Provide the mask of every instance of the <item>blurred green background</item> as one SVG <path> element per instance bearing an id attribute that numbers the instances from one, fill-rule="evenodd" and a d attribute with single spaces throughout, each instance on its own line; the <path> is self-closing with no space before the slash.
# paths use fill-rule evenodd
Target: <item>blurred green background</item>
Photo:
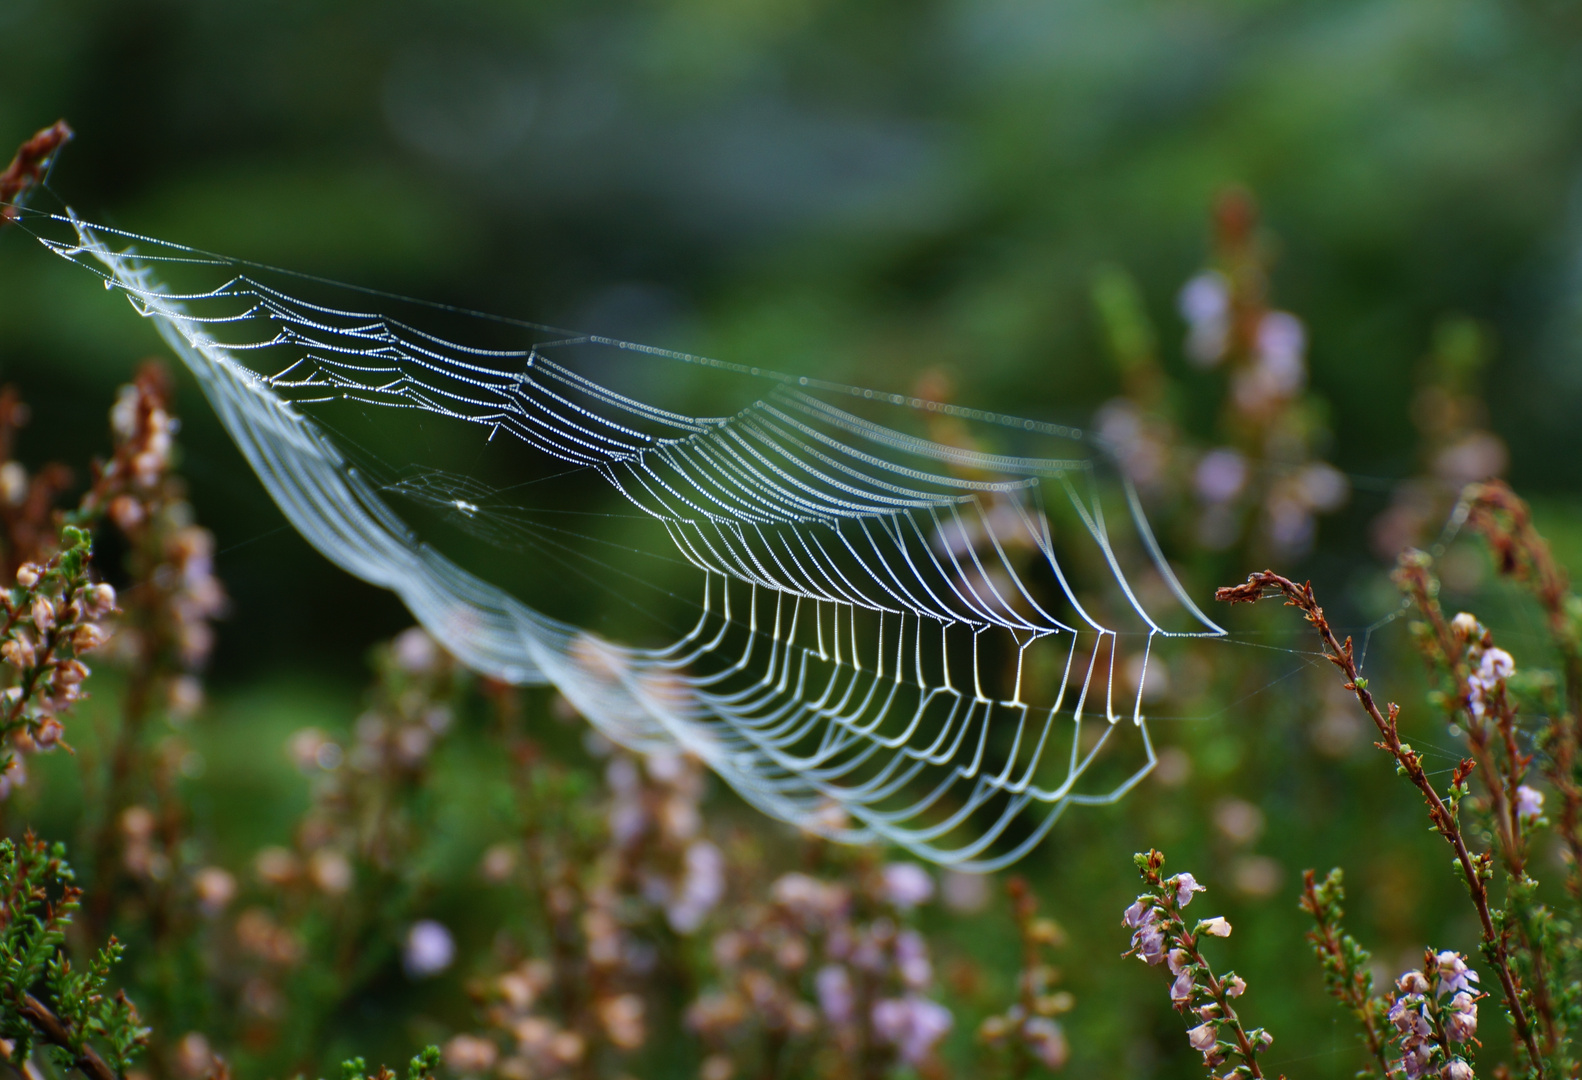
<path id="1" fill-rule="evenodd" d="M 1255 2 L 690 0 L 606 3 L 0 0 L 0 148 L 63 116 L 79 132 L 50 179 L 54 192 L 91 220 L 340 280 L 798 373 L 905 391 L 929 368 L 951 373 L 959 402 L 1083 425 L 1120 388 L 1089 301 L 1095 268 L 1120 263 L 1136 277 L 1171 372 L 1184 373 L 1175 292 L 1207 257 L 1209 205 L 1228 183 L 1247 185 L 1279 241 L 1272 294 L 1309 326 L 1311 385 L 1330 405 L 1330 459 L 1354 478 L 1350 506 L 1322 522 L 1318 549 L 1303 566 L 1351 624 L 1386 611 L 1366 533 L 1395 480 L 1418 469 L 1407 401 L 1437 320 L 1452 312 L 1480 320 L 1497 342 L 1485 393 L 1493 427 L 1511 447 L 1511 477 L 1569 553 L 1582 552 L 1582 14 L 1559 0 Z M 1359 932 L 1390 964 L 1425 943 L 1470 949 L 1475 935 L 1411 798 L 1368 750 L 1319 760 L 1307 735 L 1323 708 L 1299 658 L 1279 657 L 1218 715 L 1166 727 L 1161 741 L 1187 746 L 1196 768 L 1179 786 L 1150 785 L 1118 808 L 1074 814 L 1025 868 L 1067 929 L 1074 1075 L 1191 1075 L 1197 1070 L 1157 981 L 1119 960 L 1133 849 L 1168 844 L 1175 869 L 1195 869 L 1239 928 L 1229 944 L 1258 1019 L 1275 1031 L 1274 1071 L 1340 1077 L 1354 1069 L 1350 1026 L 1324 999 L 1293 909 L 1297 870 L 1344 861 L 1352 875 Z M 346 726 L 368 646 L 409 622 L 397 602 L 334 571 L 288 530 L 189 384 L 182 384 L 184 468 L 233 604 L 212 666 L 219 738 L 245 729 L 273 778 L 238 790 L 281 800 L 296 778 L 279 744 L 300 725 Z M 160 351 L 151 331 L 83 275 L 14 230 L 0 236 L 0 371 L 34 406 L 21 457 L 81 462 L 83 444 L 105 445 L 104 411 L 139 357 Z M 1275 896 L 1234 898 L 1228 882 L 1239 845 L 1255 845 L 1284 867 Z M 1214 824 L 1228 797 L 1257 806 L 1265 824 L 1242 842 Z M 1397 626 L 1373 644 L 1401 673 L 1390 693 L 1421 701 Z M 939 932 L 1010 952 L 1008 930 L 943 919 Z"/>

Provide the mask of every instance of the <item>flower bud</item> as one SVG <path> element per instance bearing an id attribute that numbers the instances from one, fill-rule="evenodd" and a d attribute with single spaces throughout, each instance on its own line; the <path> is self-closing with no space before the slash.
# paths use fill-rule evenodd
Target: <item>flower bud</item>
<path id="1" fill-rule="evenodd" d="M 37 747 L 41 750 L 50 750 L 59 745 L 64 733 L 64 727 L 58 719 L 48 718 L 39 724 L 33 735 L 33 739 Z"/>
<path id="2" fill-rule="evenodd" d="M 26 669 L 32 667 L 36 660 L 36 656 L 33 644 L 27 637 L 19 636 L 0 644 L 0 657 L 19 669 Z"/>
<path id="3" fill-rule="evenodd" d="M 1463 642 L 1470 641 L 1477 637 L 1479 628 L 1477 619 L 1471 614 L 1467 612 L 1460 612 L 1451 620 L 1450 627 L 1457 639 Z"/>
<path id="4" fill-rule="evenodd" d="M 86 614 L 91 618 L 97 618 L 110 613 L 116 610 L 116 593 L 112 585 L 102 583 L 89 587 L 81 592 Z"/>
<path id="5" fill-rule="evenodd" d="M 60 663 L 56 669 L 53 680 L 57 687 L 73 687 L 81 683 L 90 673 L 90 669 L 79 660 L 71 659 Z"/>
<path id="6" fill-rule="evenodd" d="M 42 573 L 42 569 L 31 561 L 23 564 L 18 569 L 16 575 L 17 583 L 25 588 L 30 588 L 36 585 Z"/>
<path id="7" fill-rule="evenodd" d="M 72 645 L 75 652 L 79 654 L 85 654 L 103 646 L 110 636 L 104 629 L 95 623 L 90 622 L 79 625 L 72 636 Z"/>

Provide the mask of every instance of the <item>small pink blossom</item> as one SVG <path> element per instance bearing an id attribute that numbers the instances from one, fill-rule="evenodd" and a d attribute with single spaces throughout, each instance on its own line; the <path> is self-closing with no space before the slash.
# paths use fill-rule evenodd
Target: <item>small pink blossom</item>
<path id="1" fill-rule="evenodd" d="M 930 900 L 934 893 L 934 881 L 926 870 L 914 863 L 906 862 L 889 863 L 882 869 L 883 891 L 884 899 L 902 911 L 906 911 Z"/>
<path id="2" fill-rule="evenodd" d="M 875 1033 L 882 1040 L 895 1046 L 902 1060 L 907 1064 L 918 1065 L 925 1062 L 952 1025 L 952 1016 L 948 1009 L 934 1001 L 915 995 L 904 998 L 879 1000 L 873 1007 L 872 1020 Z"/>
<path id="3" fill-rule="evenodd" d="M 1466 991 L 1460 991 L 1452 999 L 1445 1021 L 1445 1032 L 1451 1040 L 1457 1042 L 1466 1042 L 1474 1036 L 1477 1028 L 1477 1006 L 1474 997 Z"/>
<path id="4" fill-rule="evenodd" d="M 1217 1022 L 1209 1021 L 1191 1029 L 1187 1033 L 1190 1043 L 1193 1048 L 1206 1053 L 1215 1047 L 1217 1040 Z"/>
<path id="5" fill-rule="evenodd" d="M 1436 958 L 1440 978 L 1439 994 L 1454 994 L 1475 989 L 1468 984 L 1479 982 L 1478 973 L 1468 967 L 1460 954 L 1453 951 L 1439 952 Z"/>
<path id="6" fill-rule="evenodd" d="M 829 1021 L 839 1027 L 850 1023 L 853 1017 L 855 996 L 850 976 L 845 967 L 832 964 L 820 969 L 815 977 L 815 987 L 820 1007 Z"/>
<path id="7" fill-rule="evenodd" d="M 1123 918 L 1125 926 L 1135 929 L 1152 923 L 1158 917 L 1151 905 L 1151 898 L 1140 897 L 1125 910 Z"/>
<path id="8" fill-rule="evenodd" d="M 1232 925 L 1222 917 L 1217 916 L 1202 921 L 1198 924 L 1196 932 L 1218 937 L 1229 937 L 1232 931 Z"/>
<path id="9" fill-rule="evenodd" d="M 434 920 L 421 920 L 411 926 L 407 935 L 403 956 L 403 963 L 409 975 L 414 978 L 424 978 L 437 974 L 449 967 L 454 958 L 456 949 L 454 939 L 446 927 Z"/>
<path id="10" fill-rule="evenodd" d="M 1238 997 L 1245 993 L 1247 986 L 1246 981 L 1239 976 L 1232 975 L 1226 982 L 1226 995 L 1229 997 Z"/>
<path id="11" fill-rule="evenodd" d="M 1193 892 L 1206 891 L 1205 887 L 1198 884 L 1194 876 L 1188 872 L 1179 875 L 1174 879 L 1176 883 L 1176 900 L 1178 907 L 1184 908 L 1191 902 Z"/>
<path id="12" fill-rule="evenodd" d="M 1518 817 L 1522 820 L 1530 822 L 1536 820 L 1542 813 L 1544 798 L 1543 793 L 1527 785 L 1520 785 L 1517 790 L 1516 808 Z"/>
<path id="13" fill-rule="evenodd" d="M 1195 985 L 1191 971 L 1182 971 L 1173 982 L 1170 992 L 1173 1005 L 1179 1005 L 1190 1002 L 1195 989 Z"/>

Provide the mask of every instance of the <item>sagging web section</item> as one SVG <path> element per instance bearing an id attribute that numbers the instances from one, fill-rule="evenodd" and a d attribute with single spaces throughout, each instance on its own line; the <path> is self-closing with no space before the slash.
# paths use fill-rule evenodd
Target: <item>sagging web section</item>
<path id="1" fill-rule="evenodd" d="M 1223 634 L 1186 595 L 1161 555 L 1134 495 L 1119 481 L 1124 510 L 1112 535 L 1092 452 L 1069 430 L 586 337 L 545 337 L 522 349 L 468 346 L 383 314 L 308 300 L 251 265 L 83 223 L 70 214 L 49 218 L 68 235 L 36 234 L 53 252 L 98 274 L 152 322 L 195 374 L 229 431 L 289 520 L 325 555 L 355 575 L 398 592 L 425 627 L 469 665 L 510 683 L 552 683 L 608 738 L 639 751 L 687 749 L 764 812 L 843 841 L 889 841 L 936 862 L 979 871 L 1003 866 L 1030 851 L 1069 805 L 1116 801 L 1154 765 L 1143 702 L 1147 666 L 1164 638 Z M 394 409 L 470 429 L 485 448 L 503 441 L 602 484 L 663 531 L 665 556 L 685 561 L 700 580 L 689 626 L 666 641 L 619 641 L 533 608 L 484 563 L 477 571 L 449 556 L 399 508 L 426 507 L 492 544 L 503 559 L 552 546 L 615 591 L 627 587 L 564 526 L 522 506 L 510 487 L 419 459 L 382 478 L 336 430 L 337 409 L 377 416 Z M 747 388 L 746 404 L 723 416 L 698 416 L 623 392 L 577 368 L 594 346 L 634 364 L 705 364 Z M 1065 454 L 1016 456 L 983 448 L 1020 439 L 1058 440 Z M 212 286 L 176 289 L 161 279 L 196 269 L 215 276 Z"/>

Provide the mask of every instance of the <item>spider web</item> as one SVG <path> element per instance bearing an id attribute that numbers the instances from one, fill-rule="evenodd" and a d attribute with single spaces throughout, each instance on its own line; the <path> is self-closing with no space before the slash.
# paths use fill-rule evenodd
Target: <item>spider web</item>
<path id="1" fill-rule="evenodd" d="M 1142 702 L 1147 669 L 1159 638 L 1224 634 L 1192 601 L 1163 558 L 1134 493 L 1077 430 L 427 305 L 418 312 L 461 325 L 455 337 L 352 305 L 377 295 L 385 312 L 408 302 L 85 223 L 70 213 L 35 218 L 63 231 L 39 240 L 123 294 L 192 371 L 224 425 L 286 517 L 321 553 L 353 575 L 396 592 L 433 637 L 474 670 L 513 684 L 552 684 L 606 737 L 639 753 L 690 751 L 761 811 L 840 841 L 888 841 L 942 865 L 989 871 L 1026 855 L 1070 805 L 1115 802 L 1155 764 Z M 659 402 L 697 399 L 699 390 L 732 406 L 704 417 Z M 616 597 L 624 622 L 588 606 L 593 593 Z"/>

